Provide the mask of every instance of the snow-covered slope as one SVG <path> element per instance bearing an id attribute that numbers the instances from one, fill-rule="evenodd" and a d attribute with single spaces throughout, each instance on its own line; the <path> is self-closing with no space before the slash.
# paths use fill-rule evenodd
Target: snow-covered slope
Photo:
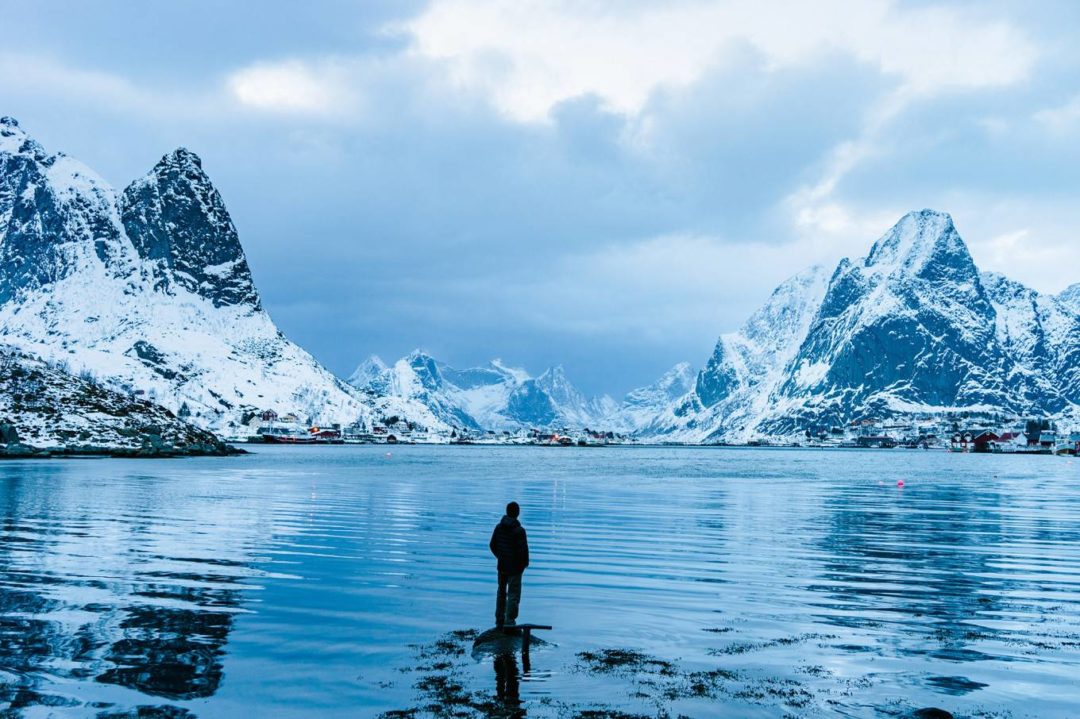
<path id="1" fill-rule="evenodd" d="M 598 427 L 617 405 L 608 397 L 589 399 L 583 396 L 567 378 L 562 367 L 550 368 L 535 379 L 523 370 L 509 367 L 496 360 L 486 366 L 459 370 L 438 361 L 418 349 L 390 367 L 377 357 L 370 358 L 360 365 L 349 380 L 356 388 L 375 394 L 383 394 L 423 404 L 438 420 L 453 427 L 475 430 L 515 430 L 525 428 L 564 427 L 575 428 Z"/>
<path id="2" fill-rule="evenodd" d="M 0 425 L 5 436 L 0 439 L 0 455 L 25 454 L 29 448 L 59 452 L 102 453 L 145 455 L 177 454 L 184 455 L 227 454 L 230 449 L 213 435 L 181 420 L 160 406 L 116 392 L 10 347 L 0 346 Z"/>
<path id="3" fill-rule="evenodd" d="M 1057 296 L 1057 299 L 1066 307 L 1075 313 L 1080 313 L 1080 283 L 1072 285 Z"/>
<path id="4" fill-rule="evenodd" d="M 65 361 L 77 372 L 87 371 L 113 384 L 139 389 L 149 398 L 207 428 L 228 433 L 239 430 L 239 423 L 263 408 L 321 422 L 368 422 L 390 413 L 439 429 L 437 421 L 422 407 L 392 398 L 375 398 L 356 392 L 325 369 L 309 354 L 283 336 L 261 306 L 235 227 L 196 155 L 182 148 L 165 156 L 146 176 L 135 181 L 120 196 L 89 168 L 61 154 L 50 155 L 9 117 L 0 119 L 0 339 L 40 356 Z"/>
<path id="5" fill-rule="evenodd" d="M 786 281 L 773 292 L 766 304 L 755 313 L 738 332 L 721 336 L 712 355 L 695 380 L 691 391 L 667 406 L 642 428 L 642 434 L 684 441 L 701 441 L 711 437 L 752 435 L 756 420 L 768 411 L 769 399 L 786 378 L 785 371 L 805 339 L 826 291 L 830 275 L 822 267 L 814 266 Z"/>
<path id="6" fill-rule="evenodd" d="M 1009 414 L 1058 414 L 1073 411 L 1080 398 L 1077 365 L 1080 358 L 1080 324 L 1066 297 L 1046 297 L 997 275 L 980 274 L 948 214 L 926 210 L 907 214 L 873 246 L 865 259 L 843 260 L 829 277 L 816 268 L 785 283 L 739 333 L 723 337 L 692 391 L 661 414 L 644 431 L 649 435 L 689 441 L 746 439 L 754 436 L 783 435 L 852 421 L 968 410 Z"/>
<path id="7" fill-rule="evenodd" d="M 1049 413 L 1056 414 L 1066 409 L 1067 405 L 1080 403 L 1080 313 L 1058 297 L 1044 295 L 995 273 L 982 273 L 981 279 L 995 309 L 997 341 L 1013 363 L 1012 385 L 1026 390 L 1026 400 L 1043 408 Z"/>
<path id="8" fill-rule="evenodd" d="M 636 433 L 653 423 L 657 416 L 664 412 L 694 388 L 697 374 L 690 363 L 683 362 L 675 365 L 651 385 L 633 390 L 626 395 L 621 403 L 609 410 L 600 426 L 623 433 Z"/>

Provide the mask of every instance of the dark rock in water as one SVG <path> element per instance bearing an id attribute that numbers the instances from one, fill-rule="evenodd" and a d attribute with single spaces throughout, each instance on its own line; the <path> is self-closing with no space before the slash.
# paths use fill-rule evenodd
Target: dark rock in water
<path id="1" fill-rule="evenodd" d="M 915 711 L 911 714 L 912 719 L 953 719 L 953 715 L 949 712 L 939 708 L 929 707 L 931 708 L 922 708 Z"/>
<path id="2" fill-rule="evenodd" d="M 473 642 L 473 654 L 496 654 L 515 651 L 521 647 L 524 632 L 516 628 L 493 628 L 479 634 Z M 529 647 L 545 646 L 549 643 L 541 639 L 534 633 L 530 633 Z"/>

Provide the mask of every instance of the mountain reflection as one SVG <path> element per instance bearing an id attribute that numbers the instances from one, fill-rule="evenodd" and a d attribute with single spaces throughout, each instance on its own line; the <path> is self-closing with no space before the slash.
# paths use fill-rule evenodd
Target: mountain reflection
<path id="1" fill-rule="evenodd" d="M 159 699 L 181 701 L 209 697 L 219 690 L 223 677 L 222 657 L 241 598 L 244 563 L 237 561 L 199 558 L 177 530 L 178 518 L 122 513 L 98 520 L 78 506 L 45 494 L 40 483 L 8 475 L 0 488 L 0 705 L 9 705 L 8 715 L 18 716 L 33 706 L 88 706 L 112 715 L 116 694 L 93 692 L 92 684 L 121 686 L 144 695 L 139 705 Z M 139 706 L 137 716 L 186 716 L 187 712 L 179 707 Z M 174 553 L 194 556 L 173 556 L 161 550 L 171 546 L 184 549 Z M 110 701 L 93 701 L 99 693 Z"/>
<path id="2" fill-rule="evenodd" d="M 1040 595 L 1046 600 L 1053 600 L 1030 572 L 1001 571 L 1004 565 L 1021 567 L 1032 559 L 1016 549 L 1031 541 L 1076 542 L 1080 533 L 1058 525 L 1050 534 L 1045 522 L 1030 522 L 1028 515 L 993 490 L 985 490 L 973 497 L 969 487 L 943 483 L 923 486 L 917 494 L 889 489 L 870 502 L 865 491 L 849 487 L 827 500 L 827 529 L 817 544 L 822 558 L 820 580 L 808 589 L 827 595 L 820 621 L 865 632 L 875 638 L 875 650 L 902 656 L 925 655 L 946 661 L 963 662 L 1012 658 L 1008 655 L 988 653 L 987 640 L 1003 640 L 1015 645 L 1030 640 L 984 621 L 1005 613 L 1040 613 L 1039 600 L 1030 600 L 1030 607 L 1019 597 Z M 930 677 L 926 683 L 948 693 L 963 693 L 983 686 L 960 678 Z"/>
<path id="3" fill-rule="evenodd" d="M 113 641 L 103 657 L 111 667 L 95 677 L 98 682 L 118 684 L 152 695 L 181 700 L 210 696 L 218 689 L 222 678 L 221 655 L 232 624 L 229 613 L 141 607 L 129 611 L 119 626 L 124 638 Z"/>

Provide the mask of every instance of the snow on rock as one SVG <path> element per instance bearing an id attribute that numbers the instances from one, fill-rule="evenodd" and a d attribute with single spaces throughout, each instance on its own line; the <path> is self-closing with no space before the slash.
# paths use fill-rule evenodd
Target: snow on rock
<path id="1" fill-rule="evenodd" d="M 65 370 L 13 348 L 0 346 L 0 425 L 4 435 L 0 442 L 0 456 L 27 455 L 42 450 L 51 452 L 109 454 L 140 456 L 229 454 L 232 450 L 213 435 L 179 419 L 170 412 L 156 404 L 111 390 L 84 377 L 76 377 Z"/>
<path id="2" fill-rule="evenodd" d="M 637 433 L 649 425 L 662 412 L 693 389 L 696 381 L 697 374 L 692 365 L 686 361 L 675 365 L 651 385 L 633 390 L 626 395 L 621 404 L 615 404 L 606 410 L 605 414 L 599 425 L 602 429 L 610 429 L 623 433 Z"/>
<path id="3" fill-rule="evenodd" d="M 1064 306 L 1074 313 L 1080 314 L 1080 282 L 1071 286 L 1058 295 L 1057 298 Z"/>
<path id="4" fill-rule="evenodd" d="M 297 415 L 302 421 L 370 424 L 392 414 L 436 431 L 445 428 L 421 405 L 357 392 L 321 366 L 311 355 L 284 337 L 262 307 L 233 223 L 196 154 L 182 148 L 167 155 L 144 177 L 132 183 L 119 197 L 102 179 L 80 163 L 60 155 L 49 155 L 9 117 L 0 121 L 0 340 L 45 358 L 67 362 L 76 372 L 86 372 L 115 387 L 144 390 L 147 397 L 207 428 L 232 435 L 247 433 L 243 424 L 265 409 Z"/>

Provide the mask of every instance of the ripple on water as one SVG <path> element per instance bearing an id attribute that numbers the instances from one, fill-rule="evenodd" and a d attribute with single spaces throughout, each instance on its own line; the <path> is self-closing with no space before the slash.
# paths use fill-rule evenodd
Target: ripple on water
<path id="1" fill-rule="evenodd" d="M 1080 701 L 1074 678 L 1080 663 L 1080 494 L 1076 466 L 1054 458 L 956 456 L 929 452 L 831 452 L 664 448 L 594 450 L 398 447 L 391 462 L 379 448 L 266 448 L 249 457 L 181 461 L 13 462 L 0 465 L 0 703 L 30 714 L 36 706 L 55 716 L 168 716 L 372 716 L 439 696 L 474 715 L 518 705 L 534 717 L 588 712 L 706 716 L 903 716 L 920 707 L 943 706 L 959 716 L 1069 716 Z M 417 657 L 417 647 L 450 646 L 490 623 L 494 587 L 487 539 L 503 502 L 521 501 L 535 560 L 525 579 L 523 617 L 557 626 L 524 667 L 521 657 Z M 581 657 L 641 658 L 627 671 L 600 671 Z"/>

